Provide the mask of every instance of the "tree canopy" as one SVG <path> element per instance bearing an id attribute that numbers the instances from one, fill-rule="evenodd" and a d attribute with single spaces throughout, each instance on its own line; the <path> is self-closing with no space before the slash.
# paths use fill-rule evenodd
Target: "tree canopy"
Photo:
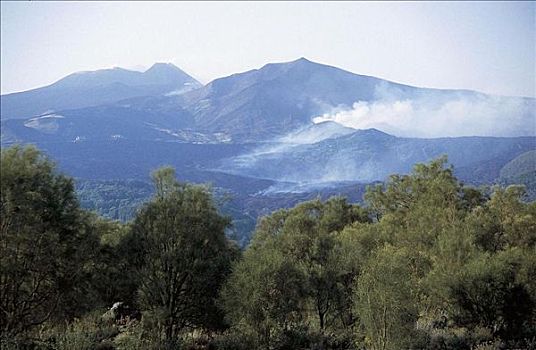
<path id="1" fill-rule="evenodd" d="M 53 318 L 60 319 L 65 318 L 70 319 L 86 310 L 88 300 L 82 297 L 88 290 L 87 283 L 91 268 L 88 264 L 91 260 L 94 247 L 98 244 L 98 240 L 92 229 L 86 214 L 80 210 L 71 179 L 57 172 L 53 164 L 35 148 L 17 146 L 1 151 L 0 175 L 1 192 L 0 259 L 1 270 L 0 281 L 1 329 L 3 337 L 11 337 Z"/>
<path id="2" fill-rule="evenodd" d="M 415 167 L 411 174 L 391 176 L 386 182 L 369 188 L 361 205 L 350 203 L 344 198 L 316 199 L 273 212 L 258 221 L 251 243 L 242 251 L 225 235 L 232 222 L 220 213 L 209 187 L 178 182 L 173 168 L 165 167 L 153 171 L 154 197 L 142 205 L 128 224 L 111 221 L 80 209 L 71 178 L 59 173 L 52 162 L 36 148 L 18 146 L 2 150 L 1 163 L 0 282 L 1 348 L 92 349 L 348 349 L 474 349 L 535 348 L 536 329 L 536 203 L 523 202 L 523 187 L 470 188 L 459 182 L 445 157 Z"/>
<path id="3" fill-rule="evenodd" d="M 220 215 L 207 188 L 176 182 L 174 170 L 170 168 L 161 168 L 153 173 L 153 179 L 156 190 L 154 199 L 142 207 L 132 224 L 129 240 L 132 244 L 129 255 L 133 256 L 131 264 L 139 281 L 139 301 L 142 308 L 154 316 L 159 325 L 164 341 L 171 342 L 185 328 L 193 329 L 197 327 L 216 328 L 221 327 L 222 314 L 215 302 L 221 285 L 229 272 L 231 261 L 236 254 L 236 250 L 225 237 L 225 229 L 230 223 L 229 219 Z"/>

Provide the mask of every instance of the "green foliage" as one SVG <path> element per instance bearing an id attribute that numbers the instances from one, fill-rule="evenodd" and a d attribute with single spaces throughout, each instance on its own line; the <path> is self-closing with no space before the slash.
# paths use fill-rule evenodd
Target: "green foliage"
<path id="1" fill-rule="evenodd" d="M 376 213 L 380 217 L 386 214 L 398 214 L 399 217 L 404 218 L 404 215 L 410 213 L 415 206 L 419 206 L 425 204 L 442 208 L 451 205 L 459 195 L 461 189 L 459 184 L 454 176 L 451 168 L 444 168 L 447 161 L 446 156 L 433 161 L 429 165 L 421 164 L 417 164 L 414 169 L 413 173 L 409 175 L 392 175 L 384 189 L 383 185 L 377 185 L 374 187 L 370 187 L 365 195 L 366 200 L 370 206 Z"/>
<path id="2" fill-rule="evenodd" d="M 151 185 L 145 182 L 132 180 L 90 180 L 76 179 L 76 191 L 79 198 L 81 207 L 87 210 L 95 211 L 97 214 L 113 220 L 119 220 L 125 222 L 130 221 L 135 215 L 138 209 L 146 202 L 150 199 L 153 194 L 153 189 Z"/>
<path id="3" fill-rule="evenodd" d="M 286 260 L 281 252 L 262 249 L 253 249 L 247 251 L 243 259 L 233 268 L 233 272 L 222 291 L 222 299 L 228 320 L 234 327 L 244 333 L 252 335 L 258 344 L 268 345 L 283 332 L 288 331 L 297 325 L 301 321 L 305 295 L 305 277 L 293 264 Z"/>
<path id="4" fill-rule="evenodd" d="M 524 191 L 523 187 L 517 186 L 510 186 L 505 189 L 496 188 L 490 200 L 483 205 L 477 208 L 472 212 L 468 221 L 471 228 L 475 235 L 475 243 L 484 250 L 493 252 L 507 248 L 516 246 L 528 248 L 534 248 L 536 245 L 536 203 L 526 204 L 521 201 Z"/>
<path id="5" fill-rule="evenodd" d="M 373 350 L 386 349 L 397 349 L 407 347 L 413 334 L 418 316 L 418 312 L 414 287 L 417 276 L 413 275 L 412 256 L 404 249 L 397 249 L 391 246 L 385 246 L 371 258 L 357 281 L 354 304 L 365 335 L 365 344 Z"/>
<path id="6" fill-rule="evenodd" d="M 524 153 L 515 158 L 505 165 L 500 171 L 499 183 L 506 186 L 509 185 L 516 184 L 525 186 L 526 190 L 524 198 L 534 201 L 536 198 L 536 150 L 532 150 Z"/>
<path id="7" fill-rule="evenodd" d="M 84 350 L 103 349 L 116 349 L 112 339 L 119 333 L 118 327 L 114 325 L 102 321 L 101 315 L 103 311 L 97 310 L 80 319 L 76 319 L 71 324 L 62 324 L 50 327 L 44 327 L 40 333 L 41 338 L 44 339 L 44 348 L 51 348 L 57 350 L 62 350 L 79 349 Z"/>
<path id="8" fill-rule="evenodd" d="M 15 146 L 1 151 L 1 227 L 0 262 L 1 268 L 0 298 L 2 316 L 0 323 L 2 337 L 14 337 L 50 319 L 70 319 L 88 309 L 91 301 L 86 294 L 90 289 L 89 281 L 92 268 L 91 262 L 98 240 L 91 227 L 88 216 L 80 210 L 74 191 L 72 180 L 56 172 L 52 163 L 35 148 Z"/>
<path id="9" fill-rule="evenodd" d="M 93 230 L 99 238 L 100 243 L 93 264 L 94 274 L 92 284 L 94 292 L 98 295 L 99 307 L 109 307 L 119 300 L 130 305 L 136 305 L 136 299 L 135 294 L 139 286 L 139 282 L 135 275 L 130 267 L 130 258 L 129 256 L 132 252 L 128 241 L 129 226 L 116 221 L 110 221 L 102 218 L 94 217 L 92 221 Z"/>
<path id="10" fill-rule="evenodd" d="M 56 172 L 53 164 L 34 147 L 2 149 L 0 250 L 1 346 L 7 349 L 39 348 L 56 349 L 321 349 L 477 349 L 534 348 L 536 326 L 536 203 L 525 203 L 523 188 L 516 186 L 487 190 L 465 187 L 454 176 L 444 158 L 416 166 L 410 175 L 393 175 L 386 184 L 369 188 L 365 196 L 368 207 L 354 206 L 341 197 L 306 201 L 290 209 L 278 210 L 258 221 L 253 240 L 243 253 L 224 236 L 230 221 L 220 213 L 208 188 L 177 182 L 172 167 L 153 171 L 154 190 L 143 189 L 135 219 L 128 224 L 108 220 L 80 209 L 71 179 Z M 142 314 L 141 321 L 122 323 L 108 307 L 120 300 Z M 83 196 L 94 198 L 90 187 L 81 186 Z M 99 196 L 112 188 L 103 183 Z"/>
<path id="11" fill-rule="evenodd" d="M 473 328 L 480 326 L 488 329 L 495 335 L 505 339 L 518 339 L 535 332 L 529 328 L 535 320 L 533 316 L 535 305 L 534 295 L 531 296 L 527 287 L 518 277 L 519 271 L 525 263 L 522 250 L 514 249 L 500 252 L 494 255 L 484 254 L 466 264 L 449 287 L 449 293 L 452 300 L 453 312 L 453 319 L 457 324 Z"/>
<path id="12" fill-rule="evenodd" d="M 427 164 L 417 165 L 413 173 L 405 176 L 395 175 L 383 186 L 371 187 L 365 195 L 373 222 L 369 221 L 365 210 L 347 204 L 339 197 L 324 203 L 313 201 L 303 203 L 290 210 L 280 210 L 260 220 L 251 244 L 235 267 L 222 293 L 222 300 L 233 329 L 244 331 L 257 347 L 282 348 L 348 348 L 360 346 L 370 349 L 424 348 L 429 349 L 468 349 L 478 346 L 485 347 L 495 342 L 501 346 L 526 346 L 534 335 L 535 275 L 534 233 L 536 229 L 535 204 L 522 203 L 522 190 L 518 187 L 496 188 L 491 196 L 479 189 L 464 187 L 454 176 L 451 168 L 446 167 L 446 157 Z M 330 341 L 348 334 L 353 334 L 353 345 L 334 344 Z"/>
<path id="13" fill-rule="evenodd" d="M 204 187 L 176 183 L 172 169 L 165 168 L 155 172 L 153 178 L 155 182 L 156 192 L 154 199 L 143 207 L 133 222 L 130 235 L 127 240 L 132 267 L 140 284 L 139 291 L 139 302 L 142 309 L 157 320 L 157 332 L 167 342 L 175 341 L 183 329 L 196 327 L 213 328 L 220 328 L 222 315 L 215 303 L 220 287 L 228 273 L 235 251 L 225 237 L 224 231 L 230 221 L 219 214 L 213 203 L 211 195 Z"/>
<path id="14" fill-rule="evenodd" d="M 536 221 L 533 205 L 521 202 L 523 190 L 518 187 L 496 188 L 490 199 L 479 190 L 462 187 L 452 175 L 451 169 L 444 169 L 444 160 L 440 159 L 427 165 L 416 166 L 414 173 L 407 176 L 394 176 L 384 189 L 380 186 L 370 190 L 366 197 L 380 220 L 377 226 L 387 232 L 387 240 L 395 250 L 393 254 L 406 251 L 412 253 L 406 259 L 412 262 L 413 285 L 411 289 L 416 298 L 408 305 L 417 310 L 419 316 L 414 328 L 434 341 L 446 335 L 447 339 L 462 339 L 468 348 L 486 339 L 475 337 L 470 333 L 480 329 L 488 333 L 488 340 L 494 337 L 507 342 L 514 342 L 518 339 L 530 339 L 534 331 L 534 295 L 529 270 L 532 263 L 530 257 L 534 255 L 534 236 Z M 395 276 L 388 278 L 393 284 L 398 282 Z M 400 339 L 389 347 L 394 347 L 403 343 Z M 381 288 L 386 294 L 390 289 L 386 286 Z M 367 328 L 361 311 L 361 323 Z M 358 281 L 357 291 L 364 287 Z M 373 337 L 371 341 L 377 341 L 379 337 Z"/>
<path id="15" fill-rule="evenodd" d="M 251 245 L 234 269 L 222 292 L 222 301 L 231 325 L 236 328 L 247 331 L 261 347 L 278 342 L 278 348 L 298 346 L 297 344 L 289 345 L 288 340 L 299 338 L 296 332 L 303 335 L 312 335 L 316 330 L 322 334 L 329 330 L 341 329 L 344 322 L 353 322 L 352 317 L 341 317 L 339 310 L 348 309 L 347 287 L 356 272 L 342 269 L 342 260 L 339 254 L 342 242 L 337 239 L 342 229 L 350 223 L 370 221 L 365 211 L 359 207 L 347 203 L 343 198 L 335 197 L 323 203 L 319 200 L 305 202 L 290 210 L 280 210 L 260 221 Z"/>

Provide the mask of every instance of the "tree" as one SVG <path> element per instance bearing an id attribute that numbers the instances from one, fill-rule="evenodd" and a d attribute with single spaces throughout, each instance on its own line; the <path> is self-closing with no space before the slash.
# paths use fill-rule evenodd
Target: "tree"
<path id="1" fill-rule="evenodd" d="M 404 249 L 398 249 L 392 246 L 387 246 L 382 249 L 370 260 L 358 280 L 355 295 L 355 310 L 358 315 L 365 334 L 365 342 L 370 349 L 377 350 L 399 349 L 408 344 L 418 317 L 418 310 L 413 286 L 415 279 L 412 274 L 411 257 Z"/>
<path id="2" fill-rule="evenodd" d="M 341 323 L 340 309 L 345 295 L 350 293 L 341 289 L 353 287 L 346 272 L 341 269 L 337 237 L 342 229 L 352 222 L 369 222 L 366 211 L 358 206 L 347 203 L 345 199 L 340 197 L 334 197 L 325 202 L 318 200 L 305 202 L 289 210 L 280 210 L 260 220 L 253 239 L 243 258 L 235 267 L 225 287 L 222 298 L 232 326 L 251 329 L 261 344 L 268 346 L 280 334 L 289 334 L 298 329 L 317 332 L 324 338 L 327 329 L 338 331 L 345 323 Z"/>
<path id="3" fill-rule="evenodd" d="M 240 333 L 248 335 L 261 347 L 269 348 L 278 337 L 298 326 L 304 317 L 305 299 L 307 294 L 305 277 L 302 272 L 277 249 L 257 248 L 252 247 L 245 252 L 243 259 L 234 266 L 233 272 L 225 284 L 221 294 L 221 298 L 228 320 Z"/>
<path id="4" fill-rule="evenodd" d="M 378 251 L 378 256 L 371 258 L 357 284 L 356 309 L 370 346 L 374 348 L 400 348 L 409 345 L 408 340 L 415 330 L 437 341 L 437 331 L 453 341 L 461 336 L 468 347 L 477 345 L 479 340 L 471 337 L 471 330 L 486 329 L 490 336 L 503 341 L 522 341 L 533 336 L 528 325 L 534 324 L 533 269 L 536 223 L 535 203 L 523 203 L 520 199 L 523 193 L 520 187 L 514 186 L 504 189 L 497 188 L 490 197 L 480 190 L 465 187 L 454 177 L 452 168 L 445 167 L 446 159 L 440 158 L 428 164 L 416 165 L 411 175 L 393 175 L 386 185 L 368 189 L 366 199 L 377 218 L 376 228 L 388 245 Z M 415 283 L 410 288 L 399 278 L 405 275 Z M 381 255 L 385 249 L 390 249 L 393 258 Z M 382 318 L 381 310 L 392 312 L 388 318 Z M 396 262 L 397 253 L 405 257 L 405 261 Z M 403 266 L 407 271 L 397 271 L 394 265 Z M 412 301 L 404 302 L 405 297 L 411 297 Z M 419 327 L 415 327 L 417 313 Z M 414 309 L 405 310 L 409 305 Z M 412 292 L 404 294 L 404 290 Z"/>
<path id="5" fill-rule="evenodd" d="M 155 189 L 155 195 L 157 199 L 164 199 L 168 195 L 179 188 L 179 185 L 175 177 L 175 171 L 172 167 L 166 166 L 158 169 L 152 172 L 151 176 Z"/>
<path id="6" fill-rule="evenodd" d="M 453 311 L 453 318 L 457 324 L 471 328 L 479 326 L 487 328 L 495 336 L 499 336 L 504 340 L 520 339 L 526 336 L 535 336 L 534 326 L 536 319 L 534 315 L 535 301 L 535 296 L 530 294 L 528 285 L 517 276 L 532 254 L 524 252 L 519 248 L 502 251 L 493 255 L 485 252 L 464 266 L 447 288 L 451 299 L 449 304 Z"/>
<path id="7" fill-rule="evenodd" d="M 187 328 L 208 328 L 220 326 L 222 315 L 215 303 L 222 283 L 229 272 L 231 259 L 236 252 L 227 240 L 224 231 L 229 224 L 229 219 L 220 215 L 214 205 L 210 192 L 206 188 L 176 182 L 173 170 L 166 168 L 154 172 L 153 177 L 157 195 L 140 210 L 132 225 L 131 235 L 133 263 L 140 285 L 139 298 L 142 309 L 156 318 L 164 339 L 168 343 L 176 341 L 181 331 Z"/>
<path id="8" fill-rule="evenodd" d="M 338 241 L 336 239 L 340 232 L 345 226 L 355 222 L 368 222 L 369 220 L 366 212 L 358 206 L 347 203 L 343 197 L 333 197 L 323 203 L 319 200 L 305 202 L 292 209 L 285 220 L 283 230 L 277 241 L 279 249 L 294 260 L 297 267 L 303 272 L 306 277 L 308 289 L 308 295 L 317 319 L 319 330 L 324 331 L 327 326 L 334 326 L 334 322 L 338 318 L 336 314 L 336 306 L 342 292 L 339 279 L 340 275 L 340 268 L 337 257 L 333 253 L 336 249 Z"/>
<path id="9" fill-rule="evenodd" d="M 332 269 L 337 271 L 331 277 L 337 281 L 337 287 L 338 293 L 334 305 L 335 310 L 334 315 L 340 319 L 339 327 L 343 327 L 352 330 L 359 317 L 352 306 L 354 295 L 355 281 L 362 272 L 368 261 L 378 248 L 385 244 L 385 235 L 382 231 L 383 227 L 377 224 L 357 222 L 345 227 L 336 237 L 336 243 L 334 248 L 331 252 Z"/>
<path id="10" fill-rule="evenodd" d="M 0 324 L 2 337 L 12 338 L 54 317 L 69 319 L 81 313 L 89 305 L 79 301 L 88 299 L 80 297 L 90 289 L 92 253 L 98 245 L 98 239 L 92 232 L 88 216 L 80 210 L 71 179 L 57 172 L 52 162 L 34 147 L 25 147 L 15 146 L 1 151 L 1 170 L 0 180 L 1 186 L 0 263 L 1 267 L 0 278 Z"/>
<path id="11" fill-rule="evenodd" d="M 524 247 L 532 249 L 536 246 L 536 203 L 523 203 L 521 199 L 524 193 L 524 187 L 511 185 L 505 189 L 495 188 L 490 200 L 481 206 L 477 207 L 468 217 L 468 222 L 472 230 L 475 234 L 475 243 L 484 250 L 492 252 L 515 246 Z"/>
<path id="12" fill-rule="evenodd" d="M 99 306 L 109 307 L 118 301 L 123 302 L 130 306 L 134 306 L 136 302 L 135 298 L 139 283 L 129 267 L 129 256 L 131 253 L 130 241 L 127 240 L 129 229 L 127 225 L 117 221 L 113 221 L 99 217 L 93 214 L 92 223 L 93 230 L 99 238 L 100 243 L 96 254 L 99 258 L 94 261 L 94 280 L 92 284 L 93 290 L 97 297 Z"/>

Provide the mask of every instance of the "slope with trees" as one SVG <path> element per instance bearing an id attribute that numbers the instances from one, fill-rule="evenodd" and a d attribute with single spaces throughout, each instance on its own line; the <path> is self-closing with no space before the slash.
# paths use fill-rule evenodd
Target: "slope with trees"
<path id="1" fill-rule="evenodd" d="M 517 186 L 487 190 L 468 187 L 459 182 L 445 158 L 416 166 L 410 175 L 392 175 L 388 182 L 368 188 L 363 206 L 350 203 L 344 198 L 316 199 L 273 212 L 259 220 L 252 242 L 241 252 L 225 235 L 231 221 L 220 213 L 210 189 L 176 181 L 173 168 L 163 167 L 153 173 L 154 195 L 128 224 L 106 220 L 80 209 L 71 179 L 57 172 L 53 164 L 35 148 L 14 147 L 2 150 L 1 199 L 1 348 L 75 349 L 476 349 L 535 348 L 536 329 L 536 203 L 523 202 L 523 187 Z"/>

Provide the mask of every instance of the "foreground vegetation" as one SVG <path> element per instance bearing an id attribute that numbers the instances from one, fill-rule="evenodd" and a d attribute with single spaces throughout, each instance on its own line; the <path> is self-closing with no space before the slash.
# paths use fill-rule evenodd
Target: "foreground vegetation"
<path id="1" fill-rule="evenodd" d="M 536 203 L 523 203 L 521 187 L 496 188 L 490 192 L 467 187 L 458 182 L 444 159 L 417 165 L 410 176 L 393 175 L 386 184 L 367 189 L 365 207 L 350 204 L 342 197 L 304 202 L 289 210 L 279 210 L 259 221 L 250 245 L 243 252 L 225 236 L 231 220 L 219 214 L 209 188 L 177 182 L 172 168 L 161 168 L 152 174 L 156 195 L 140 208 L 129 224 L 106 220 L 81 209 L 70 178 L 58 173 L 51 162 L 35 148 L 12 147 L 1 151 L 0 333 L 2 349 L 383 349 L 471 349 L 536 348 Z"/>

